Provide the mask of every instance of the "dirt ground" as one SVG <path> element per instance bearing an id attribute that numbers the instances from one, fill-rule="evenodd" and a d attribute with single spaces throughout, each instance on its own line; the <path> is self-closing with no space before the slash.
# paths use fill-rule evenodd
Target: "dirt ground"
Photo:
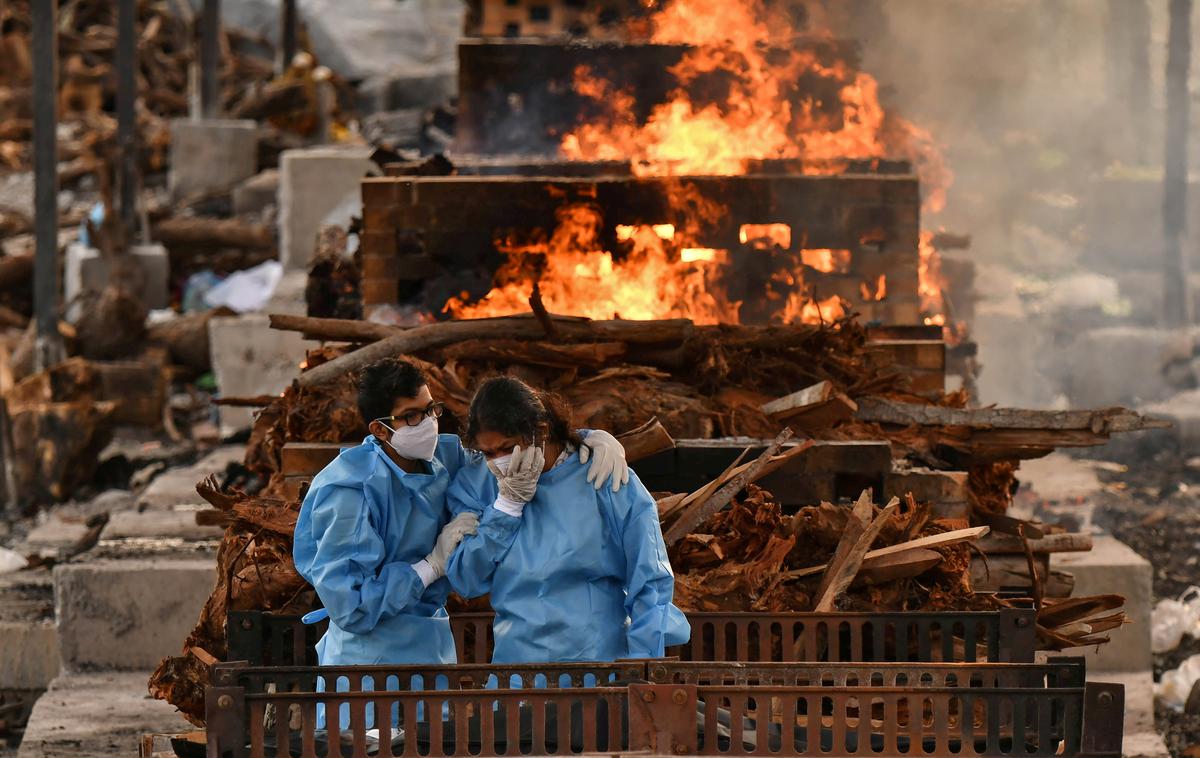
<path id="1" fill-rule="evenodd" d="M 1155 602 L 1164 597 L 1177 597 L 1192 585 L 1200 585 L 1200 458 L 1188 458 L 1171 449 L 1163 449 L 1150 453 L 1143 451 L 1135 456 L 1125 456 L 1124 471 L 1102 466 L 1097 472 L 1104 487 L 1092 497 L 1096 505 L 1093 514 L 1094 523 L 1114 535 L 1153 564 Z M 1156 705 L 1156 722 L 1173 756 L 1200 758 L 1200 714 L 1190 715 Z M 1154 657 L 1154 671 L 1156 682 L 1163 671 L 1177 667 L 1184 659 L 1200 652 L 1200 639 L 1187 636 L 1176 650 Z"/>

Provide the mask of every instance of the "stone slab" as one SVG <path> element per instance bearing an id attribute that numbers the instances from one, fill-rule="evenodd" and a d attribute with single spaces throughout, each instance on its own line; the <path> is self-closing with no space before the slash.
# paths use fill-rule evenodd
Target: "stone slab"
<path id="1" fill-rule="evenodd" d="M 149 669 L 130 673 L 108 672 L 85 674 L 64 674 L 53 680 L 47 692 L 35 703 L 17 758 L 93 758 L 139 755 L 141 735 L 148 733 L 176 733 L 194 730 L 170 704 L 149 698 L 147 691 Z"/>
<path id="2" fill-rule="evenodd" d="M 61 662 L 57 633 L 54 624 L 48 620 L 29 622 L 0 622 L 0 686 L 6 689 L 45 689 L 59 673 Z"/>
<path id="3" fill-rule="evenodd" d="M 278 169 L 268 169 L 239 183 L 232 192 L 233 211 L 235 215 L 259 214 L 267 208 L 276 204 L 280 178 Z"/>
<path id="4" fill-rule="evenodd" d="M 58 633 L 64 668 L 69 671 L 106 669 L 127 670 L 152 670 L 165 656 L 178 654 L 215 582 L 215 563 L 210 560 L 155 559 L 103 560 L 57 566 L 54 571 Z"/>
<path id="5" fill-rule="evenodd" d="M 165 471 L 155 478 L 137 498 L 137 506 L 139 510 L 162 509 L 171 509 L 182 504 L 200 504 L 204 502 L 196 492 L 196 485 L 209 474 L 222 474 L 229 463 L 242 461 L 245 454 L 245 447 L 240 445 L 226 445 L 217 448 L 192 465 L 173 468 Z"/>
<path id="6" fill-rule="evenodd" d="M 216 526 L 200 526 L 195 523 L 195 507 L 178 510 L 147 510 L 142 512 L 130 511 L 118 513 L 113 515 L 103 534 L 103 538 L 108 540 L 127 539 L 148 539 L 175 538 L 198 541 L 202 540 L 219 539 L 223 533 L 223 529 Z"/>
<path id="7" fill-rule="evenodd" d="M 289 270 L 306 270 L 312 256 L 317 232 L 329 214 L 348 202 L 354 203 L 360 192 L 360 182 L 364 176 L 378 170 L 369 158 L 370 148 L 334 148 L 323 147 L 283 151 L 280 158 L 279 215 L 280 261 Z"/>
<path id="8" fill-rule="evenodd" d="M 305 359 L 306 350 L 316 347 L 317 342 L 305 341 L 299 333 L 271 330 L 266 314 L 244 314 L 240 316 L 216 317 L 209 321 L 209 329 L 212 363 L 217 385 L 222 396 L 239 397 L 280 394 L 298 376 L 300 363 Z M 220 408 L 221 434 L 228 436 L 251 426 L 254 410 L 246 408 Z"/>
<path id="9" fill-rule="evenodd" d="M 178 119 L 171 122 L 170 167 L 168 181 L 170 193 L 178 199 L 194 194 L 226 191 L 258 172 L 258 126 L 253 120 L 202 120 Z"/>
<path id="10" fill-rule="evenodd" d="M 1133 622 L 1108 633 L 1112 641 L 1096 649 L 1087 647 L 1070 653 L 1086 657 L 1089 672 L 1104 674 L 1111 672 L 1133 672 L 1151 669 L 1152 662 L 1150 643 L 1152 603 L 1152 568 L 1150 562 L 1111 536 L 1095 536 L 1092 552 L 1052 554 L 1051 569 L 1069 572 L 1075 577 L 1074 596 L 1078 597 L 1115 593 L 1125 597 L 1125 611 Z"/>

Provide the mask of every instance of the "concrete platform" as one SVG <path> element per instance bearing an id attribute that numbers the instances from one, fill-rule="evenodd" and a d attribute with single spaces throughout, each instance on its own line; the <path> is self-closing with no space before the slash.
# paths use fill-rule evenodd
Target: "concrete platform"
<path id="1" fill-rule="evenodd" d="M 103 560 L 59 566 L 54 571 L 56 611 L 59 644 L 65 671 L 81 671 L 103 669 L 130 670 L 152 670 L 163 657 L 178 654 L 215 582 L 215 563 L 210 559 L 155 559 Z"/>
<path id="2" fill-rule="evenodd" d="M 149 698 L 147 691 L 148 670 L 129 673 L 68 674 L 57 677 L 34 707 L 18 754 L 19 758 L 91 758 L 138 755 L 141 734 L 157 732 L 179 732 L 193 729 L 170 704 Z"/>
<path id="3" fill-rule="evenodd" d="M 1109 633 L 1112 641 L 1098 649 L 1089 648 L 1070 652 L 1087 658 L 1088 672 L 1103 680 L 1109 672 L 1148 672 L 1152 666 L 1150 639 L 1153 596 L 1152 589 L 1153 570 L 1150 562 L 1113 537 L 1096 536 L 1093 551 L 1085 553 L 1065 553 L 1052 555 L 1051 569 L 1071 572 L 1075 578 L 1074 597 L 1115 593 L 1125 596 L 1125 611 L 1133 622 Z"/>

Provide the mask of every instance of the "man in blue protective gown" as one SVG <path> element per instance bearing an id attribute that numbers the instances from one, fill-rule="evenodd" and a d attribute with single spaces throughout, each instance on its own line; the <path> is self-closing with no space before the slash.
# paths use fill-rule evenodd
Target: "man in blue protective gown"
<path id="1" fill-rule="evenodd" d="M 468 458 L 457 436 L 437 434 L 443 406 L 434 400 L 421 370 L 403 360 L 389 359 L 365 368 L 360 380 L 358 406 L 371 434 L 360 445 L 344 451 L 316 476 L 303 503 L 295 531 L 294 558 L 297 571 L 315 587 L 331 625 L 316 647 L 321 665 L 390 664 L 455 664 L 455 648 L 444 604 L 451 587 L 444 577 L 449 556 L 464 536 L 476 533 L 477 516 L 466 511 L 453 518 L 446 501 L 447 488 Z M 617 488 L 628 477 L 622 445 L 605 431 L 589 432 L 581 452 L 581 462 L 591 461 L 586 475 L 596 488 L 609 481 Z"/>

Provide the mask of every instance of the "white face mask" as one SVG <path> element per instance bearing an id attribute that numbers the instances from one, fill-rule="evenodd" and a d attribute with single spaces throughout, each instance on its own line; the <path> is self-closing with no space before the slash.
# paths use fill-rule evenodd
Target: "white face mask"
<path id="1" fill-rule="evenodd" d="M 392 433 L 388 443 L 401 457 L 412 460 L 429 461 L 433 459 L 438 440 L 438 419 L 429 415 L 417 426 L 401 426 L 395 429 L 384 425 Z"/>
<path id="2" fill-rule="evenodd" d="M 513 452 L 508 453 L 508 454 L 491 459 L 490 462 L 494 464 L 501 473 L 506 475 L 509 467 L 513 458 Z"/>

